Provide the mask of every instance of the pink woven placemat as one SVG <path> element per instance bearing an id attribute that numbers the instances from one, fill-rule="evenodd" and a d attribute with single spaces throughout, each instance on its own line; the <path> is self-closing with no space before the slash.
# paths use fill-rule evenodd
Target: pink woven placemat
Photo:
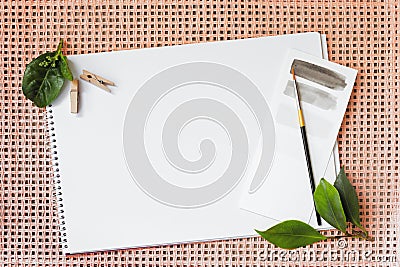
<path id="1" fill-rule="evenodd" d="M 399 3 L 395 1 L 275 1 L 271 2 L 237 1 L 170 1 L 134 3 L 119 1 L 1 1 L 0 6 L 0 188 L 0 266 L 260 266 L 397 266 L 399 242 L 398 230 L 399 152 L 399 106 L 400 102 L 399 79 Z M 57 208 L 49 149 L 49 139 L 46 134 L 44 110 L 33 107 L 21 93 L 21 81 L 25 66 L 32 58 L 45 51 L 53 49 L 62 36 L 67 43 L 66 54 L 81 54 L 117 50 L 255 37 L 302 32 L 315 31 L 327 34 L 330 60 L 360 70 L 339 136 L 340 159 L 360 197 L 362 222 L 375 239 L 372 243 L 353 239 L 322 242 L 309 247 L 288 252 L 276 248 L 258 237 L 223 241 L 196 243 L 140 249 L 131 249 L 67 256 L 62 255 L 59 239 Z"/>

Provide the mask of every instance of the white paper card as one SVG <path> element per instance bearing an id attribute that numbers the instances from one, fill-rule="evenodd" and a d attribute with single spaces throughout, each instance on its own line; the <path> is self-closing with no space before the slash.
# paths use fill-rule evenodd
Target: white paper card
<path id="1" fill-rule="evenodd" d="M 270 104 L 274 119 L 277 133 L 276 138 L 276 146 L 279 152 L 275 154 L 274 162 L 271 168 L 266 181 L 258 191 L 251 193 L 251 181 L 248 192 L 244 197 L 240 207 L 250 211 L 279 220 L 296 218 L 307 222 L 313 208 L 313 202 L 304 152 L 297 114 L 291 70 L 292 64 L 294 64 L 304 117 L 316 184 L 323 177 L 344 115 L 357 74 L 356 70 L 298 51 L 293 50 L 288 53 L 284 66 L 280 69 L 281 77 Z M 316 224 L 315 220 L 311 220 L 312 225 Z M 267 203 L 276 203 L 271 206 Z"/>

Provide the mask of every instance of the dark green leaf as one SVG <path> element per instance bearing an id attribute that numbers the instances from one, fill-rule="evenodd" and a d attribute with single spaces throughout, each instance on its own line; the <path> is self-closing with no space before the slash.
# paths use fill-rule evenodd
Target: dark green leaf
<path id="1" fill-rule="evenodd" d="M 53 52 L 49 52 L 39 56 L 27 65 L 24 75 L 22 83 L 22 89 L 25 96 L 29 99 L 33 101 L 35 105 L 39 107 L 43 107 L 50 104 L 59 94 L 64 83 L 64 79 L 57 63 L 53 68 L 52 64 L 48 64 L 48 66 L 39 65 L 48 57 L 52 57 L 56 54 Z"/>
<path id="2" fill-rule="evenodd" d="M 263 232 L 256 230 L 259 235 L 268 241 L 281 248 L 288 249 L 292 249 L 312 244 L 316 242 L 328 239 L 317 231 L 309 225 L 303 222 L 296 220 L 289 220 L 278 224 Z"/>
<path id="3" fill-rule="evenodd" d="M 60 57 L 60 69 L 62 74 L 64 78 L 69 80 L 71 81 L 73 80 L 73 76 L 69 68 L 66 56 L 62 55 Z"/>
<path id="4" fill-rule="evenodd" d="M 346 175 L 342 167 L 335 181 L 334 186 L 338 190 L 343 207 L 347 220 L 351 222 L 355 225 L 359 227 L 360 229 L 365 230 L 362 226 L 360 221 L 359 212 L 359 204 L 357 195 L 354 188 L 351 184 Z"/>
<path id="5" fill-rule="evenodd" d="M 345 233 L 347 225 L 346 224 L 346 218 L 340 198 L 339 194 L 335 187 L 328 182 L 323 178 L 322 178 L 319 184 L 314 193 L 314 198 L 316 209 L 323 219 L 336 228 Z"/>

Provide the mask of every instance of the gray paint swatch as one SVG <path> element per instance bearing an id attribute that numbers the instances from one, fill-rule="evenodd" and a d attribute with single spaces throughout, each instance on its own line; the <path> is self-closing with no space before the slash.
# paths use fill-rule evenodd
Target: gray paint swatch
<path id="1" fill-rule="evenodd" d="M 295 72 L 296 76 L 306 79 L 319 84 L 326 87 L 330 89 L 342 91 L 347 85 L 345 76 L 332 70 L 326 68 L 312 63 L 297 59 L 294 59 L 291 67 L 294 67 Z"/>
<path id="2" fill-rule="evenodd" d="M 303 83 L 297 81 L 297 84 L 301 100 L 302 101 L 313 105 L 322 109 L 327 110 L 335 109 L 337 104 L 337 98 L 333 95 L 319 89 Z M 284 94 L 289 96 L 293 98 L 295 97 L 294 92 L 293 80 L 288 80 L 287 85 L 284 91 Z"/>

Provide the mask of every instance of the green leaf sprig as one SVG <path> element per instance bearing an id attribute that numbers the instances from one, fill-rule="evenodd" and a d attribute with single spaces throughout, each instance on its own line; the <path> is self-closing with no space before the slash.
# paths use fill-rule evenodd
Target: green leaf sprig
<path id="1" fill-rule="evenodd" d="M 44 107 L 52 103 L 60 93 L 65 80 L 73 80 L 73 76 L 69 68 L 66 56 L 62 54 L 63 40 L 61 39 L 55 52 L 47 52 L 34 59 L 28 64 L 24 73 L 22 84 L 22 89 L 25 96 L 32 101 L 37 107 Z"/>
<path id="2" fill-rule="evenodd" d="M 333 186 L 323 178 L 322 178 L 314 193 L 314 200 L 316 209 L 323 219 L 332 226 L 341 231 L 344 235 L 334 236 L 325 236 L 321 234 L 315 229 L 306 223 L 296 220 L 290 220 L 282 222 L 272 227 L 265 231 L 261 231 L 255 230 L 261 237 L 281 248 L 288 249 L 293 249 L 311 244 L 328 239 L 332 239 L 346 237 L 355 237 L 371 241 L 373 238 L 369 235 L 367 231 L 361 224 L 359 214 L 359 202 L 354 188 L 349 181 L 342 167 Z M 347 222 L 349 222 L 358 229 L 351 232 L 347 232 Z"/>

